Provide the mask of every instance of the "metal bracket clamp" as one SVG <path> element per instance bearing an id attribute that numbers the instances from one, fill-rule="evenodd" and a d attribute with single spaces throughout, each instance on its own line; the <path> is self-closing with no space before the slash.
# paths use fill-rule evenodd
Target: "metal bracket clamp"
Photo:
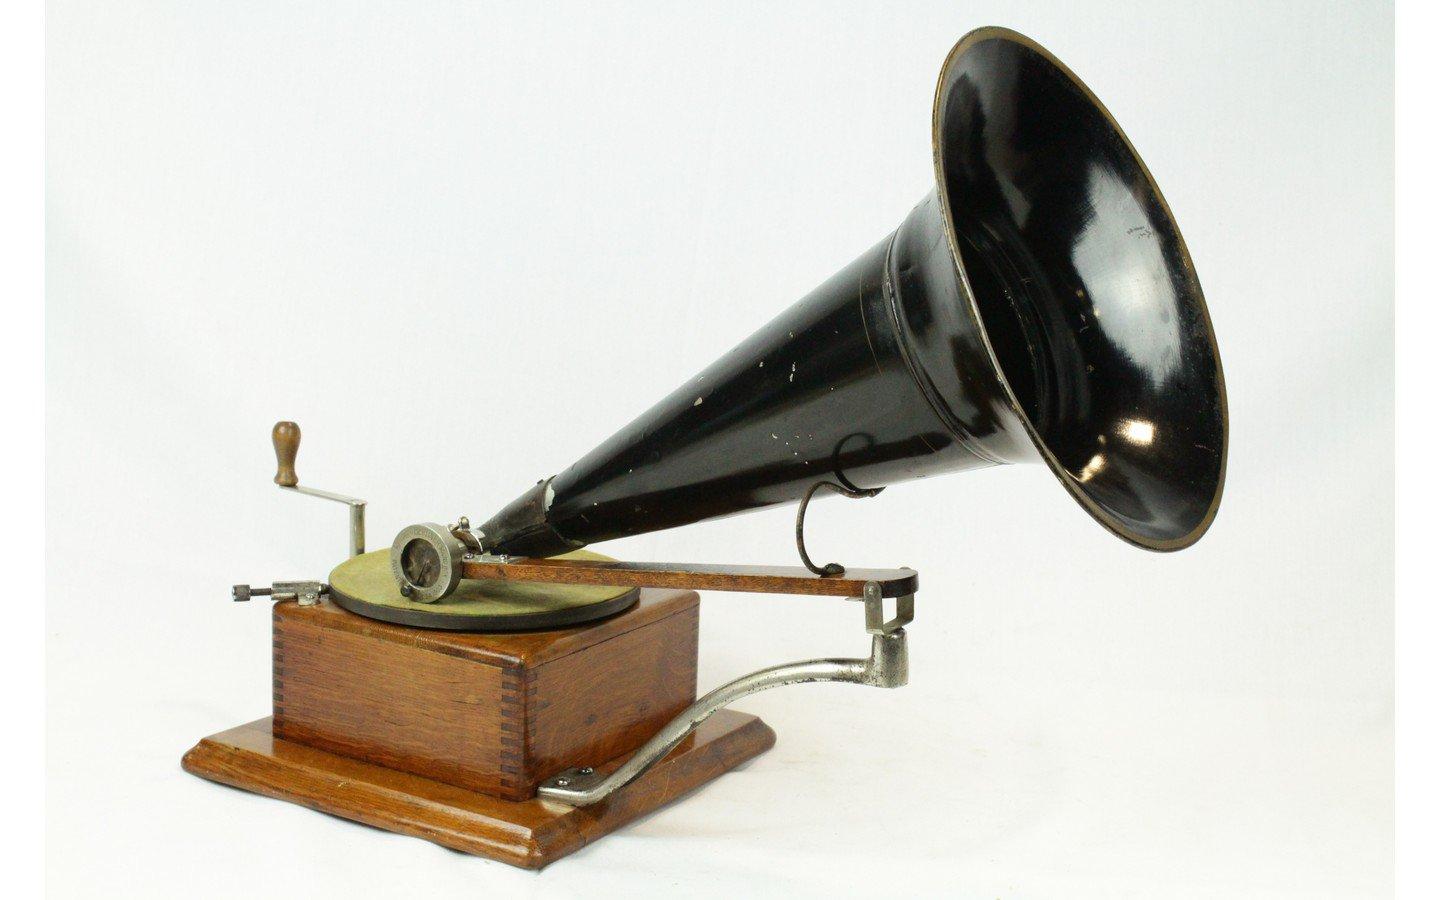
<path id="1" fill-rule="evenodd" d="M 232 601 L 245 602 L 256 596 L 269 596 L 276 602 L 293 600 L 302 606 L 312 606 L 317 604 L 321 596 L 329 593 L 329 585 L 316 581 L 297 581 L 293 582 L 275 582 L 270 588 L 254 588 L 245 584 L 232 586 Z"/>
<path id="2" fill-rule="evenodd" d="M 866 629 L 872 636 L 870 657 L 863 659 L 816 659 L 764 668 L 741 677 L 711 691 L 676 716 L 618 768 L 604 776 L 590 766 L 567 769 L 540 784 L 538 797 L 580 807 L 602 802 L 647 771 L 715 712 L 746 696 L 786 685 L 821 682 L 847 683 L 895 689 L 908 683 L 908 647 L 903 625 L 913 620 L 913 594 L 897 599 L 897 615 L 887 622 L 884 618 L 879 584 L 867 583 L 862 599 L 866 608 Z"/>
<path id="3" fill-rule="evenodd" d="M 874 635 L 886 635 L 900 630 L 914 620 L 914 593 L 896 597 L 896 615 L 892 618 L 886 620 L 884 610 L 884 600 L 881 587 L 878 583 L 872 581 L 865 584 L 863 596 L 855 599 L 864 603 L 866 628 L 867 633 Z"/>

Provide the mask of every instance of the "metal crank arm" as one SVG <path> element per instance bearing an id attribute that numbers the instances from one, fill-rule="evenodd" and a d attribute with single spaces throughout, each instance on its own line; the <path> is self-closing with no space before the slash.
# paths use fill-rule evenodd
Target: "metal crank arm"
<path id="1" fill-rule="evenodd" d="M 834 682 L 895 689 L 908 683 L 908 647 L 903 626 L 913 620 L 913 595 L 898 598 L 896 617 L 884 621 L 879 584 L 866 585 L 865 601 L 867 629 L 873 636 L 870 657 L 863 659 L 816 659 L 769 667 L 747 674 L 709 692 L 669 722 L 623 764 L 608 775 L 599 774 L 592 766 L 568 769 L 543 782 L 537 790 L 540 798 L 580 807 L 600 803 L 642 775 L 715 712 L 744 697 L 774 688 L 801 683 Z"/>

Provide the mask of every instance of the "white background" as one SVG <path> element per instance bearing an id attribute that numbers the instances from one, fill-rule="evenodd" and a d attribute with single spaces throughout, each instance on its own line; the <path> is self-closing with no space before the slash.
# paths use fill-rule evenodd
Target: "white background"
<path id="1" fill-rule="evenodd" d="M 47 330 L 49 873 L 55 894 L 242 895 L 685 893 L 853 894 L 881 887 L 972 896 L 1382 896 L 1391 888 L 1393 468 L 1391 15 L 1380 3 L 1308 13 L 1306 4 L 1156 4 L 651 8 L 472 9 L 469 4 L 52 5 L 48 21 Z M 200 736 L 266 714 L 269 696 L 267 611 L 227 605 L 230 582 L 324 576 L 343 550 L 343 511 L 274 491 L 267 431 L 282 416 L 305 427 L 299 471 L 308 483 L 368 497 L 372 546 L 413 520 L 487 514 L 537 477 L 557 471 L 888 232 L 929 187 L 929 101 L 943 54 L 971 26 L 1015 26 L 1053 49 L 1105 100 L 1149 163 L 1181 223 L 1207 293 L 1227 372 L 1233 437 L 1226 499 L 1211 535 L 1187 553 L 1160 557 L 1127 547 L 1090 522 L 1041 469 L 1009 468 L 894 488 L 873 502 L 817 506 L 812 538 L 821 556 L 922 570 L 910 687 L 892 693 L 831 686 L 788 689 L 744 701 L 780 732 L 777 748 L 740 771 L 535 876 L 206 783 L 179 772 L 178 757 Z M 703 612 L 701 687 L 772 661 L 865 650 L 856 607 L 819 601 L 712 595 Z M 621 557 L 791 563 L 788 509 L 601 546 Z"/>

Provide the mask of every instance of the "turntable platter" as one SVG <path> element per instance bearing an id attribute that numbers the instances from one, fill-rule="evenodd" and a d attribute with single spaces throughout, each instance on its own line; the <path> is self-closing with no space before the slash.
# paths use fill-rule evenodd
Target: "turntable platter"
<path id="1" fill-rule="evenodd" d="M 635 588 L 564 584 L 546 584 L 484 579 L 464 579 L 452 595 L 437 603 L 418 603 L 402 596 L 391 570 L 389 548 L 349 558 L 334 569 L 329 577 L 330 599 L 344 609 L 371 618 L 403 625 L 458 631 L 485 632 L 542 630 L 571 626 L 600 619 L 625 610 L 638 599 L 639 591 Z M 610 557 L 582 550 L 557 557 L 563 559 L 608 561 Z"/>

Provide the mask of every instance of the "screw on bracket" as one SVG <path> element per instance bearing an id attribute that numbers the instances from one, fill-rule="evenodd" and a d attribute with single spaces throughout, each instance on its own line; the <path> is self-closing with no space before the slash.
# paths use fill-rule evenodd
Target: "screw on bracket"
<path id="1" fill-rule="evenodd" d="M 277 582 L 267 588 L 253 588 L 249 585 L 241 584 L 232 587 L 232 600 L 236 602 L 248 602 L 252 597 L 267 596 L 278 602 L 293 600 L 303 607 L 317 604 L 321 596 L 329 593 L 329 585 L 314 581 L 299 581 L 297 582 Z"/>

